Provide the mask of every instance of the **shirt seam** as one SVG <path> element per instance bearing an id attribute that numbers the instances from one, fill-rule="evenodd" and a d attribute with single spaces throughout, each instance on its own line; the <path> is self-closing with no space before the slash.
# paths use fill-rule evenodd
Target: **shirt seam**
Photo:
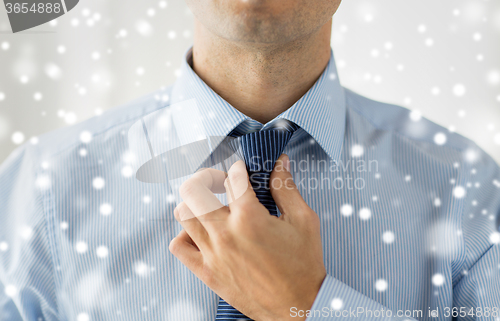
<path id="1" fill-rule="evenodd" d="M 47 238 L 49 245 L 51 255 L 51 259 L 54 282 L 55 307 L 58 320 L 62 320 L 60 316 L 59 301 L 59 295 L 58 291 L 60 282 L 60 278 L 56 272 L 56 267 L 59 266 L 59 255 L 56 248 L 55 239 L 55 230 L 50 224 L 49 216 L 49 212 L 47 208 L 47 202 L 49 201 L 47 198 L 47 193 L 51 193 L 52 187 L 50 187 L 43 192 L 39 192 L 42 200 L 42 211 L 44 219 L 45 226 L 47 234 Z M 35 178 L 41 175 L 41 168 L 36 168 L 33 163 Z M 35 159 L 39 159 L 40 152 L 36 147 L 34 150 L 36 155 Z"/>

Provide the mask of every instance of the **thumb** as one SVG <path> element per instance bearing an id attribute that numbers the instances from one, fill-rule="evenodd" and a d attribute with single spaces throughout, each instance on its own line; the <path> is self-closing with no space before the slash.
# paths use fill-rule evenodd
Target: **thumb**
<path id="1" fill-rule="evenodd" d="M 304 219 L 304 216 L 315 214 L 303 199 L 296 185 L 290 172 L 290 162 L 288 157 L 286 154 L 282 154 L 278 159 L 271 174 L 269 184 L 272 196 L 276 203 L 284 219 L 291 222 Z"/>

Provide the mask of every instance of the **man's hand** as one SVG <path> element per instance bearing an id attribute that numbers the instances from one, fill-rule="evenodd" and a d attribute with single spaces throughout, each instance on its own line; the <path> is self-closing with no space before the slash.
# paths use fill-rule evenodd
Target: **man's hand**
<path id="1" fill-rule="evenodd" d="M 256 320 L 300 320 L 290 316 L 290 308 L 295 307 L 299 310 L 310 310 L 326 274 L 323 261 L 319 217 L 305 202 L 298 191 L 290 173 L 288 156 L 283 154 L 278 160 L 272 173 L 270 183 L 272 195 L 282 215 L 278 218 L 270 215 L 268 210 L 259 202 L 250 184 L 244 163 L 240 160 L 231 167 L 226 177 L 226 173 L 212 169 L 206 169 L 195 174 L 181 186 L 180 192 L 184 201 L 175 208 L 174 215 L 184 228 L 171 242 L 169 248 L 174 255 L 210 288 L 227 302 L 244 314 Z M 213 193 L 223 192 L 225 188 L 230 201 L 229 206 L 222 206 Z M 207 214 L 207 209 L 216 209 Z"/>

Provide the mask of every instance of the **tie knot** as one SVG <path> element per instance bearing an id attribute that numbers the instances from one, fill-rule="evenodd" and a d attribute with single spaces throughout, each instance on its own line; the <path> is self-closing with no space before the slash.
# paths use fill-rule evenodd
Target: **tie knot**
<path id="1" fill-rule="evenodd" d="M 230 147 L 243 159 L 249 172 L 271 172 L 276 161 L 283 152 L 290 139 L 299 126 L 287 120 L 278 120 L 267 128 L 242 135 L 234 139 L 229 142 Z M 236 128 L 232 133 L 233 138 L 236 131 Z"/>

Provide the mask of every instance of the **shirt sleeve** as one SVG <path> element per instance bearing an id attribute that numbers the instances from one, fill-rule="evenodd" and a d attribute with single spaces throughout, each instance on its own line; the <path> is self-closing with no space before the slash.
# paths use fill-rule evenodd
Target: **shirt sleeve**
<path id="1" fill-rule="evenodd" d="M 319 292 L 307 318 L 306 321 L 343 320 L 363 320 L 367 321 L 372 320 L 404 320 L 408 321 L 417 320 L 409 316 L 405 316 L 403 310 L 397 311 L 392 310 L 366 296 L 337 279 L 328 274 L 323 282 Z"/>
<path id="2" fill-rule="evenodd" d="M 56 291 L 52 253 L 47 231 L 47 221 L 44 209 L 44 192 L 50 184 L 50 180 L 46 177 L 37 174 L 38 163 L 34 147 L 28 145 L 24 145 L 11 154 L 8 158 L 0 167 L 0 321 L 9 320 L 46 320 L 51 321 L 58 320 L 57 316 Z"/>
<path id="3" fill-rule="evenodd" d="M 488 155 L 483 154 L 478 162 L 468 169 L 470 174 L 469 178 L 464 213 L 462 220 L 462 228 L 465 250 L 463 269 L 460 273 L 461 277 L 454 287 L 453 296 L 453 305 L 458 313 L 457 318 L 461 320 L 500 320 L 500 235 L 499 231 L 500 217 L 500 167 Z"/>
<path id="4" fill-rule="evenodd" d="M 500 168 L 492 158 L 485 153 L 481 151 L 476 162 L 469 164 L 462 164 L 461 180 L 466 188 L 466 193 L 460 214 L 465 256 L 461 265 L 462 269 L 453 288 L 453 306 L 449 308 L 450 313 L 455 311 L 457 320 L 500 320 L 500 234 L 499 230 L 500 220 Z M 387 315 L 388 308 L 373 300 L 331 276 L 327 276 L 324 281 L 308 316 L 307 321 L 336 319 L 385 320 L 416 320 L 422 317 L 399 315 L 405 311 L 391 310 L 392 318 Z M 373 317 L 370 313 L 375 312 L 379 313 L 379 317 Z"/>

